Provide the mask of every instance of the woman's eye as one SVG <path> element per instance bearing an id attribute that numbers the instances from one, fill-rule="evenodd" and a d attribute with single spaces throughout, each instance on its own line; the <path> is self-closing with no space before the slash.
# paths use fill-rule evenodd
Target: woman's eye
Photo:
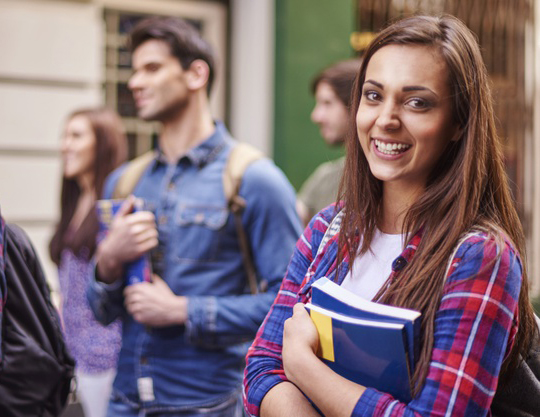
<path id="1" fill-rule="evenodd" d="M 376 91 L 370 90 L 366 90 L 365 92 L 364 90 L 363 96 L 369 101 L 375 101 L 380 100 L 381 97 L 380 96 Z"/>
<path id="2" fill-rule="evenodd" d="M 424 99 L 420 98 L 413 98 L 408 101 L 407 104 L 411 107 L 415 109 L 425 109 L 431 106 L 430 102 Z"/>

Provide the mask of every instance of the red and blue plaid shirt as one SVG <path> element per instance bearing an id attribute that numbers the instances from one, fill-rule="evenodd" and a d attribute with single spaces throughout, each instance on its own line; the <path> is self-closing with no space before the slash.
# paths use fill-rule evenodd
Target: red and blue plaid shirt
<path id="1" fill-rule="evenodd" d="M 417 396 L 410 403 L 401 403 L 388 394 L 368 387 L 358 400 L 352 416 L 475 416 L 491 416 L 490 406 L 496 390 L 501 364 L 512 348 L 518 324 L 517 314 L 522 275 L 522 266 L 519 256 L 508 241 L 501 247 L 496 245 L 493 238 L 482 232 L 470 234 L 455 252 L 448 274 L 434 325 L 434 347 L 425 384 Z M 309 301 L 311 284 L 325 275 L 341 284 L 348 270 L 348 261 L 346 253 L 336 281 L 337 233 L 316 257 L 322 239 L 334 215 L 333 206 L 322 211 L 308 226 L 299 240 L 279 292 L 254 341 L 248 352 L 244 383 L 244 405 L 251 416 L 258 416 L 261 402 L 266 393 L 277 384 L 286 380 L 281 357 L 284 321 L 292 315 L 294 303 Z M 422 236 L 417 233 L 392 265 L 392 274 L 396 274 L 412 259 Z"/>

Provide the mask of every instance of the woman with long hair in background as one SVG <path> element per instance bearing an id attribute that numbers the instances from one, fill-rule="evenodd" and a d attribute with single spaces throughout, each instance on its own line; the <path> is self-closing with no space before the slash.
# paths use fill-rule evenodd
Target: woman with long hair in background
<path id="1" fill-rule="evenodd" d="M 49 247 L 51 258 L 58 267 L 61 301 L 61 313 L 67 345 L 76 362 L 77 392 L 82 404 L 86 417 L 104 417 L 116 369 L 116 363 L 121 338 L 118 321 L 106 327 L 96 321 L 86 299 L 86 288 L 92 273 L 91 259 L 94 254 L 99 224 L 95 207 L 96 200 L 102 193 L 105 179 L 110 172 L 126 160 L 127 144 L 121 120 L 114 111 L 104 108 L 90 108 L 75 111 L 68 116 L 62 136 L 61 149 L 63 168 L 61 199 L 61 215 Z"/>

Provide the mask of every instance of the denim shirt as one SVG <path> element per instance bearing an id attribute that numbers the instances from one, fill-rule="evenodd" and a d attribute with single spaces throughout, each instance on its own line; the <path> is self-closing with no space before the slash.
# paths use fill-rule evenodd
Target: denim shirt
<path id="1" fill-rule="evenodd" d="M 107 324 L 120 315 L 123 319 L 123 335 L 117 375 L 114 385 L 114 394 L 124 402 L 136 403 L 146 410 L 175 410 L 216 405 L 239 392 L 248 340 L 252 339 L 274 300 L 301 229 L 295 209 L 295 192 L 285 176 L 269 159 L 258 160 L 250 165 L 245 172 L 240 191 L 247 204 L 242 216 L 243 224 L 251 246 L 259 280 L 268 282 L 268 292 L 255 295 L 249 293 L 233 216 L 228 210 L 222 183 L 223 172 L 228 155 L 235 143 L 222 123 L 217 122 L 215 132 L 202 143 L 189 151 L 175 163 L 169 164 L 159 156 L 150 164 L 132 193 L 144 199 L 149 209 L 155 213 L 159 236 L 159 245 L 151 254 L 154 273 L 162 277 L 174 293 L 188 297 L 188 321 L 184 326 L 147 327 L 133 320 L 123 307 L 122 286 L 106 285 L 93 279 L 88 290 L 88 298 L 98 320 Z M 104 198 L 109 198 L 122 171 L 122 167 L 110 175 L 105 186 Z M 138 383 L 150 390 L 150 395 L 139 396 Z"/>

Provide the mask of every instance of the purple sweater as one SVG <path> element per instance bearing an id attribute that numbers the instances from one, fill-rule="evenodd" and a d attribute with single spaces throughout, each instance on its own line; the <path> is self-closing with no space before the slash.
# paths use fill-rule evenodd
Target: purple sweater
<path id="1" fill-rule="evenodd" d="M 64 333 L 67 345 L 76 362 L 77 368 L 86 373 L 99 373 L 116 367 L 121 341 L 121 328 L 118 320 L 106 327 L 96 321 L 86 298 L 86 290 L 91 273 L 92 265 L 85 256 L 76 256 L 71 250 L 65 249 L 62 253 L 59 268 L 59 280 L 62 299 L 62 316 L 64 328 Z"/>

